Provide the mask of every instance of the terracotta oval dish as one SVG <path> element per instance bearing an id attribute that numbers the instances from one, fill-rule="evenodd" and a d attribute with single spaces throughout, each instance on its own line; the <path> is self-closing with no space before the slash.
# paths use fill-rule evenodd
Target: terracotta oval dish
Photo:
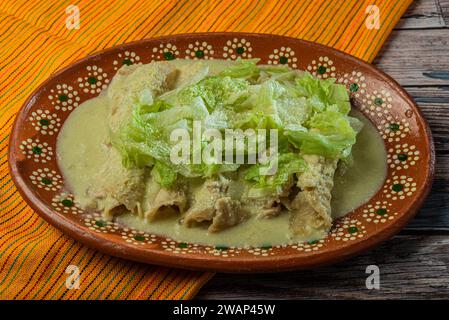
<path id="1" fill-rule="evenodd" d="M 10 142 L 9 162 L 12 176 L 21 194 L 31 207 L 50 223 L 78 241 L 111 255 L 142 262 L 183 268 L 232 272 L 262 272 L 309 268 L 338 261 L 356 254 L 393 236 L 412 218 L 421 205 L 430 188 L 434 169 L 434 149 L 430 131 L 418 108 L 407 93 L 391 78 L 367 63 L 327 47 L 287 37 L 258 34 L 232 33 L 207 33 L 169 36 L 135 42 L 108 49 L 88 57 L 58 72 L 40 86 L 29 98 L 20 111 L 15 122 Z M 72 111 L 84 101 L 98 95 L 108 84 L 122 64 L 148 63 L 154 60 L 170 60 L 179 58 L 200 59 L 235 59 L 240 58 L 260 58 L 262 64 L 284 64 L 296 69 L 306 70 L 320 78 L 336 78 L 337 82 L 347 86 L 353 105 L 374 123 L 383 139 L 387 153 L 388 171 L 383 186 L 368 202 L 336 221 L 328 236 L 322 240 L 303 244 L 256 248 L 216 247 L 180 242 L 124 227 L 114 222 L 104 221 L 99 213 L 85 212 L 77 206 L 69 190 L 65 185 L 63 176 L 55 158 L 57 136 L 64 122 Z"/>

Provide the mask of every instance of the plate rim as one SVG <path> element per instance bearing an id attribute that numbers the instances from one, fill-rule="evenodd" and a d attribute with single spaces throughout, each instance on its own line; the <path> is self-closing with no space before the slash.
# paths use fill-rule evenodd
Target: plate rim
<path id="1" fill-rule="evenodd" d="M 230 273 L 252 273 L 275 272 L 308 269 L 331 264 L 347 259 L 366 251 L 389 239 L 399 232 L 417 213 L 430 191 L 434 179 L 435 169 L 435 147 L 430 127 L 420 108 L 402 86 L 390 76 L 367 62 L 331 47 L 317 43 L 286 36 L 262 33 L 234 32 L 200 32 L 168 35 L 137 40 L 100 50 L 86 56 L 49 75 L 28 97 L 18 111 L 13 124 L 9 140 L 8 151 L 8 165 L 12 179 L 20 194 L 30 207 L 51 225 L 70 237 L 91 248 L 124 259 L 145 263 L 192 270 L 211 271 Z M 114 241 L 77 224 L 57 214 L 43 203 L 28 186 L 19 172 L 18 162 L 14 155 L 18 152 L 16 145 L 20 123 L 25 120 L 27 110 L 32 106 L 35 99 L 51 80 L 72 68 L 89 61 L 99 55 L 131 46 L 141 45 L 151 41 L 163 41 L 175 38 L 192 38 L 201 36 L 224 37 L 234 36 L 239 37 L 273 38 L 284 39 L 329 52 L 336 56 L 357 65 L 362 65 L 372 72 L 380 79 L 391 85 L 409 105 L 413 106 L 424 129 L 427 149 L 429 155 L 429 159 L 426 165 L 428 170 L 424 186 L 417 195 L 415 201 L 410 203 L 410 208 L 397 218 L 394 224 L 347 247 L 337 246 L 333 248 L 329 248 L 324 252 L 310 252 L 305 260 L 291 255 L 262 257 L 229 257 L 225 259 L 212 259 L 211 257 L 194 255 L 183 255 L 151 248 L 143 250 L 122 242 Z"/>

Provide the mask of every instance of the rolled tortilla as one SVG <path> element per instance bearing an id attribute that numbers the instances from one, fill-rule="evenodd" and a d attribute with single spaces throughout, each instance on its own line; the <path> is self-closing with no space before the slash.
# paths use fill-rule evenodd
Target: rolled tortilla
<path id="1" fill-rule="evenodd" d="M 233 199 L 227 195 L 228 184 L 223 181 L 209 179 L 205 181 L 193 195 L 192 205 L 186 213 L 183 220 L 183 223 L 189 226 L 205 222 L 211 222 L 208 228 L 208 232 L 217 232 L 240 223 L 247 218 L 247 212 L 241 206 L 239 201 Z"/>
<path id="2" fill-rule="evenodd" d="M 149 207 L 144 213 L 144 217 L 150 222 L 155 220 L 159 218 L 175 215 L 182 214 L 185 209 L 187 204 L 187 200 L 185 192 L 182 188 L 172 189 L 160 188 L 155 197 L 151 202 Z"/>
<path id="3" fill-rule="evenodd" d="M 330 229 L 332 225 L 331 206 L 331 193 L 334 183 L 333 178 L 338 163 L 338 159 L 327 159 L 323 157 L 315 155 L 305 155 L 304 158 L 309 168 L 303 173 L 299 175 L 297 185 L 300 191 L 291 203 L 291 207 L 290 228 L 295 238 L 299 238 L 306 241 L 323 237 Z"/>

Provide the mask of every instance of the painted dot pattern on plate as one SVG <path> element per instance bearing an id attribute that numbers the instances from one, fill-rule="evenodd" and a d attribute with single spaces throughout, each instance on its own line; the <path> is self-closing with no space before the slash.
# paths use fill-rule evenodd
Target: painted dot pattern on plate
<path id="1" fill-rule="evenodd" d="M 338 78 L 338 83 L 344 84 L 347 88 L 350 95 L 355 97 L 358 98 L 366 93 L 366 87 L 365 76 L 359 71 L 353 71 L 350 73 L 345 73 L 342 77 Z"/>
<path id="2" fill-rule="evenodd" d="M 268 64 L 279 65 L 285 65 L 289 66 L 293 68 L 297 68 L 297 62 L 298 60 L 296 56 L 295 57 L 295 52 L 289 47 L 282 47 L 278 49 L 276 48 L 269 56 Z"/>
<path id="3" fill-rule="evenodd" d="M 127 242 L 130 243 L 137 245 L 141 245 L 150 244 L 154 242 L 156 237 L 155 235 L 146 233 L 146 232 L 138 230 L 128 228 L 124 228 L 122 232 L 121 233 L 122 238 Z"/>
<path id="4" fill-rule="evenodd" d="M 204 250 L 204 253 L 210 255 L 219 257 L 218 256 L 226 258 L 227 257 L 231 257 L 237 255 L 242 251 L 240 250 L 242 249 L 231 246 L 231 247 L 220 245 L 216 245 L 218 246 L 205 246 L 203 250 Z"/>
<path id="5" fill-rule="evenodd" d="M 291 247 L 301 252 L 311 252 L 320 250 L 324 246 L 325 242 L 324 238 L 319 240 L 317 240 L 301 243 L 292 245 Z"/>
<path id="6" fill-rule="evenodd" d="M 392 106 L 391 102 L 392 100 L 390 93 L 385 90 L 375 90 L 371 93 L 367 93 L 365 99 L 363 99 L 364 103 L 362 105 L 362 110 L 367 112 L 372 115 L 378 116 L 379 117 L 383 117 L 384 115 L 388 115 Z"/>
<path id="7" fill-rule="evenodd" d="M 184 242 L 180 242 L 172 240 L 165 240 L 167 241 L 162 241 L 161 244 L 162 249 L 166 251 L 172 252 L 176 254 L 185 254 L 198 252 L 198 249 L 199 245 L 197 244 L 193 244 Z"/>
<path id="8" fill-rule="evenodd" d="M 212 45 L 211 45 L 204 41 L 202 42 L 198 41 L 194 41 L 196 42 L 189 44 L 187 49 L 185 51 L 185 58 L 188 59 L 192 59 L 196 60 L 201 59 L 211 59 L 215 58 L 213 56 L 215 52 Z"/>
<path id="9" fill-rule="evenodd" d="M 49 161 L 51 161 L 54 155 L 53 148 L 46 142 L 42 142 L 37 138 L 33 139 L 29 138 L 24 140 L 19 147 L 24 155 L 25 155 L 27 159 L 30 159 L 37 163 L 46 163 Z"/>
<path id="10" fill-rule="evenodd" d="M 388 116 L 385 118 L 381 119 L 377 127 L 383 139 L 389 143 L 394 142 L 399 142 L 407 136 L 411 130 L 409 122 L 405 119 L 397 119 L 396 117 Z"/>
<path id="11" fill-rule="evenodd" d="M 162 42 L 158 47 L 154 47 L 152 50 L 151 58 L 154 59 L 161 60 L 165 60 L 169 61 L 178 58 L 180 53 L 177 46 L 171 43 L 162 44 Z"/>
<path id="12" fill-rule="evenodd" d="M 394 200 L 398 200 L 398 199 L 402 200 L 406 198 L 411 196 L 417 189 L 417 185 L 413 178 L 405 175 L 394 175 L 391 179 L 387 179 L 383 189 L 383 192 L 387 198 Z"/>
<path id="13" fill-rule="evenodd" d="M 81 214 L 85 212 L 81 209 L 71 193 L 63 192 L 60 194 L 55 195 L 52 200 L 52 205 L 55 210 L 61 213 L 68 214 L 68 213 L 73 214 Z"/>
<path id="14" fill-rule="evenodd" d="M 240 39 L 236 38 L 231 39 L 233 40 L 228 40 L 223 48 L 223 57 L 228 59 L 235 60 L 239 58 L 245 59 L 252 58 L 252 50 L 251 42 L 245 39 L 245 38 Z"/>
<path id="15" fill-rule="evenodd" d="M 53 170 L 51 170 L 48 168 L 39 168 L 32 172 L 33 173 L 29 176 L 31 183 L 39 188 L 43 189 L 47 191 L 56 191 L 60 189 L 62 184 L 62 177 Z"/>
<path id="16" fill-rule="evenodd" d="M 104 218 L 101 214 L 97 213 L 92 213 L 94 214 L 87 214 L 84 218 L 84 225 L 88 227 L 89 229 L 99 233 L 108 233 L 117 232 L 121 229 L 120 228 L 119 224 L 113 221 L 109 221 L 109 220 Z"/>
<path id="17" fill-rule="evenodd" d="M 381 223 L 385 223 L 389 221 L 394 219 L 397 214 L 397 211 L 392 209 L 392 204 L 387 201 L 377 201 L 373 204 L 371 203 L 367 204 L 363 211 L 362 217 L 369 223 L 373 223 L 376 224 Z"/>
<path id="18" fill-rule="evenodd" d="M 118 70 L 120 68 L 124 65 L 130 66 L 131 65 L 137 64 L 141 64 L 141 57 L 134 52 L 132 51 L 125 51 L 120 53 L 119 53 L 117 58 L 118 59 L 113 61 L 114 69 L 114 70 Z"/>
<path id="19" fill-rule="evenodd" d="M 333 61 L 328 57 L 326 56 L 321 56 L 316 60 L 312 60 L 310 64 L 307 67 L 307 71 L 308 71 L 315 76 L 320 79 L 335 78 L 336 76 L 336 68 Z"/>
<path id="20" fill-rule="evenodd" d="M 62 84 L 58 84 L 55 88 L 50 90 L 50 95 L 47 96 L 50 101 L 52 106 L 54 106 L 56 110 L 66 111 L 70 111 L 77 107 L 80 102 L 80 98 L 77 90 L 75 90 L 73 86 L 64 83 Z"/>
<path id="21" fill-rule="evenodd" d="M 92 66 L 87 66 L 86 68 L 87 74 L 83 77 L 79 77 L 77 81 L 80 88 L 84 93 L 97 94 L 101 93 L 102 90 L 106 89 L 109 83 L 108 74 L 102 70 L 104 69 L 95 65 Z"/>
<path id="22" fill-rule="evenodd" d="M 31 117 L 30 115 L 29 120 L 36 131 L 43 135 L 52 135 L 56 134 L 59 130 L 61 126 L 61 121 L 57 114 L 52 112 L 48 110 L 37 109 L 36 111 L 31 112 Z"/>
<path id="23" fill-rule="evenodd" d="M 360 221 L 351 217 L 346 216 L 336 221 L 336 222 L 330 233 L 331 237 L 338 241 L 353 241 L 363 237 L 366 235 L 365 225 Z"/>
<path id="24" fill-rule="evenodd" d="M 257 248 L 252 248 L 248 249 L 248 253 L 249 253 L 256 256 L 267 256 L 272 255 L 274 254 L 273 249 L 273 247 L 268 245 L 269 246 L 265 246 Z"/>
<path id="25" fill-rule="evenodd" d="M 407 143 L 402 144 L 397 144 L 392 148 L 389 149 L 387 153 L 387 162 L 390 168 L 396 170 L 406 170 L 416 165 L 417 162 L 420 158 L 420 152 L 415 145 L 410 145 Z"/>

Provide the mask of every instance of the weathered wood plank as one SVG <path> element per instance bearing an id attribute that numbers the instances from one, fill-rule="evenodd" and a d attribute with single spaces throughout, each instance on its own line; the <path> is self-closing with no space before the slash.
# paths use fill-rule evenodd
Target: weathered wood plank
<path id="1" fill-rule="evenodd" d="M 376 66 L 394 78 L 403 86 L 436 85 L 449 85 L 449 56 L 448 52 L 449 44 L 449 29 L 426 29 L 424 30 L 394 30 L 385 44 L 383 48 L 374 62 Z"/>
<path id="2" fill-rule="evenodd" d="M 429 123 L 433 134 L 436 151 L 436 169 L 433 187 L 422 208 L 413 221 L 408 225 L 406 229 L 431 229 L 436 228 L 449 230 L 449 125 L 449 87 L 410 87 L 406 89 L 414 98 L 419 105 Z"/>
<path id="3" fill-rule="evenodd" d="M 414 219 L 406 226 L 404 230 L 444 230 L 449 231 L 449 218 L 448 214 L 449 210 L 449 187 L 447 178 L 441 179 L 437 174 L 431 192 L 424 202 L 423 206 Z M 437 167 L 437 172 L 441 169 L 447 171 L 449 160 L 449 156 L 437 157 L 440 163 Z M 440 168 L 441 164 L 441 159 L 445 161 L 445 168 Z"/>
<path id="4" fill-rule="evenodd" d="M 200 292 L 196 299 L 334 299 L 338 298 L 355 299 L 398 299 L 429 298 L 436 299 L 449 298 L 449 279 L 448 275 L 449 255 L 449 236 L 398 236 L 379 247 L 358 257 L 336 265 L 308 271 L 257 275 L 240 275 L 218 274 Z M 368 290 L 365 285 L 366 277 L 366 266 L 375 264 L 380 268 L 380 290 Z"/>
<path id="5" fill-rule="evenodd" d="M 446 26 L 449 26 L 449 0 L 437 0 L 443 20 L 444 21 Z"/>
<path id="6" fill-rule="evenodd" d="M 449 87 L 406 87 L 405 89 L 409 92 L 415 101 L 421 109 L 431 128 L 433 135 L 437 154 L 441 155 L 449 155 L 449 126 L 448 128 L 449 120 Z M 439 172 L 436 174 L 442 174 L 447 179 L 449 179 L 449 169 L 445 171 Z M 438 167 L 442 168 L 444 164 L 444 158 Z"/>
<path id="7" fill-rule="evenodd" d="M 441 9 L 438 0 L 419 0 L 413 2 L 405 14 L 401 18 L 401 19 L 395 28 L 396 30 L 407 29 L 430 28 L 441 28 L 447 26 L 443 18 Z"/>

